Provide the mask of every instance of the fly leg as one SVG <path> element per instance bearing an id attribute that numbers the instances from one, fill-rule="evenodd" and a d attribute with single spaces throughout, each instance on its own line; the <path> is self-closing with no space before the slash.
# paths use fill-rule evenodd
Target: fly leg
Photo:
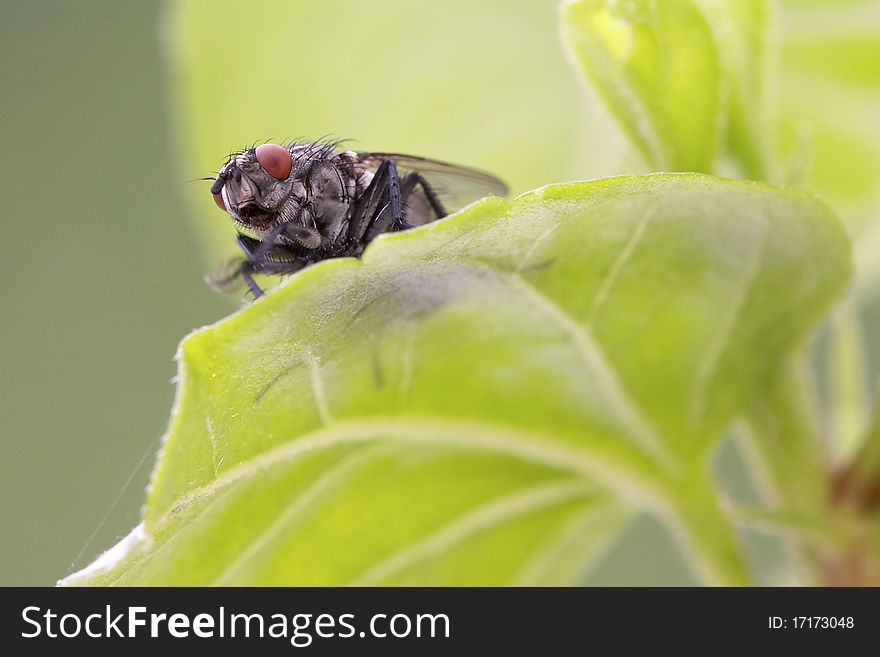
<path id="1" fill-rule="evenodd" d="M 253 278 L 254 266 L 250 260 L 246 260 L 240 265 L 239 273 L 242 278 L 251 292 L 255 300 L 264 294 L 263 290 L 256 283 Z"/>
<path id="2" fill-rule="evenodd" d="M 241 235 L 237 236 L 237 242 L 240 247 L 247 257 L 248 261 L 257 267 L 266 260 L 268 254 L 278 236 L 285 231 L 286 226 L 280 223 L 272 232 L 260 241 Z"/>
<path id="3" fill-rule="evenodd" d="M 255 298 L 262 296 L 263 292 L 253 279 L 253 275 L 256 271 L 254 264 L 250 260 L 241 258 L 234 258 L 224 262 L 216 273 L 205 276 L 205 282 L 218 292 L 229 293 L 237 289 L 239 280 L 243 280 Z"/>
<path id="4" fill-rule="evenodd" d="M 252 278 L 255 273 L 262 273 L 263 266 L 268 262 L 265 259 L 268 249 L 263 252 L 263 248 L 266 243 L 271 244 L 274 240 L 274 236 L 269 236 L 272 237 L 271 241 L 268 238 L 262 242 L 239 234 L 235 240 L 246 256 L 246 260 L 242 262 L 239 268 L 238 273 L 245 282 L 255 300 L 263 295 L 263 291 Z"/>
<path id="5" fill-rule="evenodd" d="M 408 174 L 400 181 L 396 165 L 392 160 L 384 160 L 355 210 L 351 236 L 366 243 L 382 233 L 407 229 L 413 227 L 407 220 L 403 212 L 407 200 L 417 187 L 421 188 L 429 205 L 438 219 L 446 216 L 448 213 L 432 186 L 419 172 L 413 172 Z"/>
<path id="6" fill-rule="evenodd" d="M 420 186 L 429 205 L 436 215 L 438 219 L 445 217 L 448 213 L 439 199 L 432 185 L 426 181 L 424 177 L 418 172 L 413 172 L 406 175 L 401 182 L 401 194 L 404 204 L 415 189 L 417 185 Z M 406 225 L 403 227 L 412 227 Z"/>
<path id="7" fill-rule="evenodd" d="M 310 264 L 306 258 L 296 258 L 278 261 L 267 259 L 269 249 L 265 248 L 267 243 L 272 247 L 275 237 L 285 231 L 276 229 L 265 239 L 261 241 L 242 235 L 238 236 L 236 241 L 245 254 L 246 258 L 239 266 L 237 270 L 229 278 L 229 282 L 237 276 L 242 278 L 253 295 L 255 299 L 263 295 L 263 291 L 252 277 L 256 274 L 273 275 L 292 274 Z M 280 228 L 284 228 L 283 224 Z"/>
<path id="8" fill-rule="evenodd" d="M 248 250 L 241 246 L 249 260 L 259 264 L 265 261 L 271 249 L 276 246 L 276 239 L 282 235 L 290 239 L 296 244 L 308 250 L 314 250 L 320 248 L 322 244 L 322 237 L 317 228 L 305 225 L 304 217 L 311 218 L 311 213 L 307 210 L 303 209 L 294 219 L 288 219 L 282 216 L 282 222 L 265 237 L 260 242 L 256 248 Z"/>
<path id="9" fill-rule="evenodd" d="M 255 299 L 263 295 L 263 291 L 256 283 L 253 278 L 253 274 L 281 275 L 295 272 L 304 267 L 308 263 L 299 259 L 280 261 L 267 259 L 272 247 L 278 247 L 276 241 L 278 237 L 285 235 L 297 244 L 307 249 L 313 250 L 321 247 L 322 239 L 316 228 L 306 226 L 297 221 L 285 221 L 276 226 L 263 240 L 258 240 L 242 235 L 237 236 L 237 243 L 245 254 L 247 259 L 241 264 L 237 273 L 244 280 Z"/>
<path id="10" fill-rule="evenodd" d="M 367 243 L 383 232 L 387 232 L 391 226 L 400 226 L 405 224 L 401 202 L 401 186 L 396 165 L 392 160 L 384 160 L 377 169 L 372 180 L 354 209 L 353 219 L 350 225 L 349 236 L 356 243 Z"/>
<path id="11" fill-rule="evenodd" d="M 268 262 L 257 268 L 251 262 L 246 260 L 242 262 L 237 272 L 245 282 L 253 296 L 255 300 L 265 294 L 253 279 L 253 274 L 278 275 L 286 275 L 295 273 L 308 265 L 308 262 L 302 259 L 282 262 Z"/>

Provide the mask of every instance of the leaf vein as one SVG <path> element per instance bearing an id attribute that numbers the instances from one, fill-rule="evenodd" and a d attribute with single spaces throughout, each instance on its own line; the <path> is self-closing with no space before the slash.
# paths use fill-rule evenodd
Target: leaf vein
<path id="1" fill-rule="evenodd" d="M 462 543 L 473 536 L 537 510 L 557 505 L 572 499 L 590 494 L 595 489 L 578 480 L 539 486 L 494 500 L 461 517 L 454 519 L 445 526 L 417 543 L 401 550 L 375 565 L 350 582 L 349 586 L 372 586 L 377 585 L 417 563 Z"/>
<path id="2" fill-rule="evenodd" d="M 387 451 L 387 445 L 379 445 L 378 448 L 357 451 L 326 471 L 304 491 L 298 491 L 294 500 L 271 524 L 254 537 L 242 551 L 217 577 L 211 586 L 231 585 L 237 576 L 255 556 L 268 547 L 313 502 L 326 492 L 342 483 L 365 461 L 371 458 L 378 452 Z"/>
<path id="3" fill-rule="evenodd" d="M 730 310 L 722 320 L 720 328 L 707 346 L 696 373 L 693 386 L 693 390 L 688 409 L 688 426 L 693 430 L 698 429 L 705 416 L 706 400 L 715 377 L 722 357 L 735 330 L 761 269 L 762 260 L 768 232 L 768 221 L 763 221 L 761 225 L 759 240 L 742 278 L 742 284 L 736 296 L 726 307 Z"/>
<path id="4" fill-rule="evenodd" d="M 320 363 L 317 357 L 312 354 L 308 354 L 306 358 L 309 366 L 310 380 L 311 386 L 320 418 L 324 425 L 329 425 L 335 420 L 330 410 L 320 371 Z"/>
<path id="5" fill-rule="evenodd" d="M 452 421 L 431 417 L 379 416 L 363 420 L 339 421 L 329 427 L 321 427 L 228 469 L 210 483 L 182 494 L 154 522 L 148 522 L 148 529 L 155 535 L 160 527 L 183 508 L 201 498 L 215 494 L 227 486 L 277 464 L 295 460 L 314 450 L 383 438 L 415 444 L 449 445 L 461 448 L 501 453 L 527 462 L 555 468 L 603 481 L 625 497 L 643 506 L 656 506 L 657 500 L 664 499 L 663 473 L 658 471 L 655 462 L 644 455 L 640 449 L 617 440 L 582 441 L 579 448 L 559 442 L 558 436 L 542 434 L 536 431 L 501 427 L 473 421 Z"/>
<path id="6" fill-rule="evenodd" d="M 642 239 L 648 225 L 656 213 L 658 206 L 654 205 L 647 210 L 637 224 L 635 229 L 600 285 L 593 299 L 588 316 L 588 323 L 592 323 L 598 311 L 604 304 L 610 292 L 624 268 L 629 261 Z"/>

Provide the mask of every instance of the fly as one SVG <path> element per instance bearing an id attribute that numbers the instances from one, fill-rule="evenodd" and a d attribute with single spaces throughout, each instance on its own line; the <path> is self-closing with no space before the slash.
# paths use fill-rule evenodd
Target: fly
<path id="1" fill-rule="evenodd" d="M 327 258 L 361 255 L 367 245 L 380 234 L 400 231 L 432 222 L 486 195 L 506 196 L 508 188 L 498 178 L 477 170 L 409 155 L 340 150 L 338 142 L 282 145 L 268 143 L 232 155 L 219 172 L 210 190 L 217 205 L 234 220 L 238 234 L 236 239 L 245 256 L 226 263 L 208 282 L 219 290 L 230 291 L 239 279 L 243 280 L 255 298 L 263 294 L 253 275 L 287 275 Z"/>

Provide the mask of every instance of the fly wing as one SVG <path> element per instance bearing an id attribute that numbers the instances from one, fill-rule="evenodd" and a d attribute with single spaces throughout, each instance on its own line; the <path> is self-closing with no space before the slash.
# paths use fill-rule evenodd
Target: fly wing
<path id="1" fill-rule="evenodd" d="M 479 170 L 438 161 L 404 154 L 371 152 L 358 154 L 358 158 L 369 169 L 374 171 L 385 160 L 393 160 L 397 166 L 401 179 L 409 173 L 415 172 L 421 174 L 437 195 L 448 212 L 453 212 L 477 200 L 490 195 L 505 197 L 509 192 L 504 182 L 489 174 Z"/>

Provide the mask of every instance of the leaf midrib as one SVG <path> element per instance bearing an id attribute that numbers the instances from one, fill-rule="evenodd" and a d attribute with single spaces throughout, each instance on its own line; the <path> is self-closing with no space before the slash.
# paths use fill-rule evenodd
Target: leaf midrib
<path id="1" fill-rule="evenodd" d="M 657 506 L 657 499 L 664 499 L 667 491 L 665 473 L 659 465 L 634 444 L 607 436 L 595 436 L 593 440 L 581 440 L 577 446 L 560 443 L 554 435 L 477 421 L 455 421 L 429 416 L 377 416 L 352 420 L 339 420 L 332 425 L 320 427 L 229 469 L 208 484 L 179 496 L 155 521 L 145 520 L 150 534 L 157 535 L 163 526 L 184 508 L 200 499 L 217 494 L 221 489 L 273 466 L 295 460 L 308 453 L 335 446 L 381 439 L 416 444 L 441 445 L 504 454 L 524 461 L 573 473 L 593 481 L 602 481 L 640 506 Z"/>

